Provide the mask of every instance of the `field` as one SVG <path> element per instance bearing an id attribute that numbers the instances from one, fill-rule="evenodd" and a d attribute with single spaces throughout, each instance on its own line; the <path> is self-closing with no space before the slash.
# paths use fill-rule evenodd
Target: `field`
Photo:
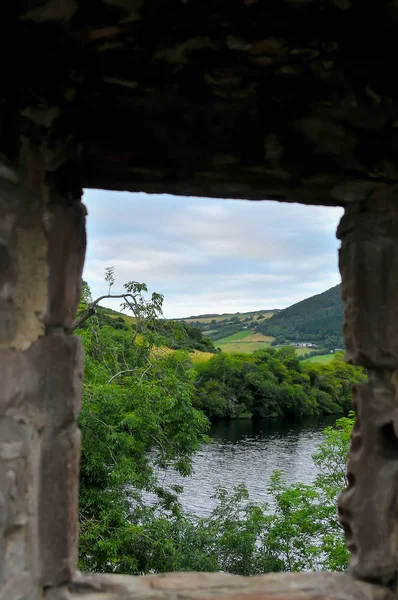
<path id="1" fill-rule="evenodd" d="M 188 323 L 198 323 L 207 324 L 214 320 L 217 323 L 234 317 L 238 317 L 242 321 L 248 317 L 252 317 L 256 319 L 258 315 L 262 315 L 266 318 L 270 318 L 275 313 L 272 311 L 263 311 L 259 311 L 244 313 L 227 313 L 219 315 L 202 316 L 180 319 Z"/>
<path id="2" fill-rule="evenodd" d="M 101 307 L 99 307 L 98 312 L 104 314 L 108 317 L 115 319 L 121 317 L 122 317 L 125 322 L 130 325 L 131 325 L 136 322 L 136 318 L 134 316 L 119 312 L 108 309 Z"/>
<path id="3" fill-rule="evenodd" d="M 239 353 L 250 354 L 257 350 L 270 346 L 270 345 L 274 338 L 258 333 L 252 333 L 252 331 L 246 330 L 216 341 L 214 346 L 221 348 L 222 351 L 228 353 Z"/>
<path id="4" fill-rule="evenodd" d="M 299 348 L 295 347 L 295 350 L 298 355 L 303 355 L 312 353 L 316 351 L 316 350 L 309 348 L 305 348 L 301 347 Z"/>
<path id="5" fill-rule="evenodd" d="M 326 364 L 330 362 L 334 357 L 334 353 L 329 353 L 329 354 L 313 356 L 303 360 L 303 363 L 321 363 Z"/>
<path id="6" fill-rule="evenodd" d="M 253 331 L 249 330 L 243 330 L 236 333 L 221 339 L 215 341 L 215 345 L 218 346 L 218 345 L 237 341 L 253 335 Z"/>

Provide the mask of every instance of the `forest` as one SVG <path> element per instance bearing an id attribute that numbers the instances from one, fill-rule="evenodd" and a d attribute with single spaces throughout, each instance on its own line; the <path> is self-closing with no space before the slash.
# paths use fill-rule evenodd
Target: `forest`
<path id="1" fill-rule="evenodd" d="M 129 281 L 122 295 L 122 308 L 134 306 L 134 317 L 123 318 L 94 306 L 88 285 L 84 284 L 75 331 L 82 339 L 86 355 L 82 410 L 79 417 L 82 439 L 80 494 L 80 568 L 85 570 L 137 574 L 178 570 L 219 571 L 249 575 L 271 571 L 321 569 L 344 570 L 347 565 L 347 553 L 337 519 L 335 497 L 346 481 L 344 467 L 352 421 L 349 411 L 351 404 L 351 385 L 366 379 L 363 370 L 345 364 L 339 355 L 328 365 L 303 365 L 290 348 L 267 348 L 249 356 L 217 354 L 211 342 L 203 342 L 200 331 L 181 323 L 162 320 L 162 296 L 155 294 L 147 298 L 145 285 Z M 314 485 L 286 485 L 282 472 L 275 472 L 267 486 L 274 500 L 274 509 L 251 501 L 245 488 L 238 482 L 233 490 L 214 489 L 217 505 L 209 517 L 199 517 L 183 511 L 179 498 L 181 486 L 167 486 L 161 476 L 162 469 L 171 468 L 188 478 L 192 470 L 192 457 L 208 439 L 209 419 L 230 418 L 293 418 L 322 413 L 341 414 L 336 427 L 325 430 L 324 439 L 314 459 L 320 472 Z M 206 346 L 205 360 L 195 361 L 195 354 L 202 345 Z M 154 499 L 148 504 L 148 493 Z"/>
<path id="2" fill-rule="evenodd" d="M 292 418 L 325 414 L 347 413 L 351 407 L 351 390 L 353 383 L 364 381 L 365 376 L 362 370 L 347 364 L 343 360 L 342 353 L 336 355 L 330 364 L 301 363 L 293 348 L 287 347 L 279 349 L 268 348 L 255 352 L 251 355 L 236 355 L 230 356 L 222 353 L 196 367 L 195 395 L 194 402 L 209 418 Z"/>

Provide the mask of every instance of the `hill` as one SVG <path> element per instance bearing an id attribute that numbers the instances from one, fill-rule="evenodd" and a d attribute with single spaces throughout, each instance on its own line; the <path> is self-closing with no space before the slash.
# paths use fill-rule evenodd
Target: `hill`
<path id="1" fill-rule="evenodd" d="M 200 329 L 182 321 L 159 319 L 147 326 L 157 338 L 156 345 L 158 348 L 157 352 L 162 353 L 175 350 L 188 350 L 192 355 L 194 362 L 207 359 L 215 353 L 216 349 L 211 339 L 203 335 Z M 114 329 L 135 331 L 136 323 L 135 317 L 118 311 L 99 306 L 96 312 L 98 324 L 102 326 L 107 325 Z M 137 339 L 143 336 L 139 332 Z"/>
<path id="2" fill-rule="evenodd" d="M 208 314 L 188 317 L 181 320 L 190 325 L 198 328 L 202 331 L 203 335 L 210 338 L 215 342 L 221 340 L 242 331 L 246 331 L 255 332 L 258 323 L 270 318 L 278 312 L 277 309 L 269 310 L 264 309 L 258 311 L 217 314 Z"/>
<path id="3" fill-rule="evenodd" d="M 247 312 L 227 313 L 218 314 L 220 313 L 206 314 L 198 315 L 180 319 L 191 324 L 202 324 L 200 325 L 208 324 L 213 322 L 218 323 L 225 321 L 235 320 L 242 321 L 254 321 L 259 317 L 267 315 L 267 319 L 279 310 L 277 309 L 265 309 L 261 310 Z"/>
<path id="4" fill-rule="evenodd" d="M 293 343 L 314 343 L 320 348 L 328 350 L 344 347 L 343 334 L 343 305 L 341 297 L 341 284 L 320 294 L 313 296 L 276 313 L 270 318 L 256 325 L 256 331 L 275 338 L 273 345 L 281 345 Z"/>
<path id="5" fill-rule="evenodd" d="M 307 355 L 313 351 L 323 354 L 344 346 L 342 331 L 343 317 L 343 304 L 341 298 L 341 284 L 320 294 L 313 296 L 282 310 L 275 309 L 221 314 L 216 313 L 193 316 L 172 321 L 162 320 L 161 333 L 164 339 L 163 346 L 168 348 L 194 350 L 204 353 L 215 353 L 216 347 L 227 353 L 241 353 L 248 354 L 271 345 L 281 346 L 286 345 L 296 346 L 297 353 Z M 121 328 L 134 324 L 135 318 L 110 309 L 98 308 L 102 318 L 113 322 L 113 327 Z M 313 343 L 315 348 L 297 347 L 297 344 Z"/>

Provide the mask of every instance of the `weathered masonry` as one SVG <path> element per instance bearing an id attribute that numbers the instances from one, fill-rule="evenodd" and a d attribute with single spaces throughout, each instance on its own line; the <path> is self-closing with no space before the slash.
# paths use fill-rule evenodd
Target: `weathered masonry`
<path id="1" fill-rule="evenodd" d="M 2 5 L 3 62 L 0 98 L 0 600 L 99 600 L 155 599 L 352 600 L 397 598 L 398 558 L 398 1 L 390 0 L 23 0 Z M 345 314 L 346 359 L 369 369 L 369 382 L 355 389 L 356 424 L 348 466 L 349 487 L 341 496 L 339 511 L 352 557 L 350 574 L 281 574 L 248 579 L 217 574 L 179 574 L 139 578 L 76 575 L 79 436 L 75 421 L 79 408 L 83 360 L 80 341 L 71 334 L 85 252 L 85 210 L 80 198 L 83 187 L 295 202 L 344 206 L 345 213 L 338 231 Z"/>

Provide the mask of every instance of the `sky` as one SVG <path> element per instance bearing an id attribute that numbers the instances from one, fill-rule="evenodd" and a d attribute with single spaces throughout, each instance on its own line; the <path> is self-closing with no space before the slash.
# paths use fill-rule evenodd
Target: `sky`
<path id="1" fill-rule="evenodd" d="M 115 267 L 114 293 L 120 293 L 125 282 L 133 280 L 146 283 L 150 292 L 155 291 L 164 295 L 164 314 L 168 319 L 208 313 L 238 312 L 283 308 L 308 297 L 326 290 L 340 282 L 337 261 L 338 242 L 335 237 L 335 231 L 343 210 L 339 208 L 307 206 L 266 201 L 229 200 L 93 190 L 86 190 L 83 199 L 88 211 L 88 248 L 83 277 L 89 284 L 94 299 L 107 291 L 104 275 L 105 267 Z M 120 300 L 107 300 L 100 303 L 118 311 Z"/>

